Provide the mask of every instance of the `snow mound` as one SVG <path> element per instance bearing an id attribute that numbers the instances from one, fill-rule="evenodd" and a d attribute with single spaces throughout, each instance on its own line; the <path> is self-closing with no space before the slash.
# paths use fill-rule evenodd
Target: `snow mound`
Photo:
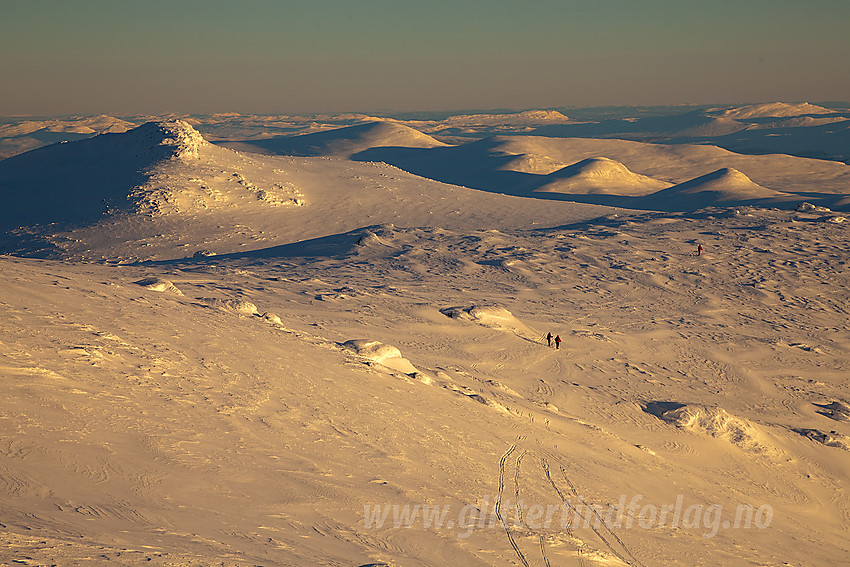
<path id="1" fill-rule="evenodd" d="M 259 315 L 258 307 L 255 304 L 245 300 L 236 299 L 199 298 L 199 302 L 202 304 L 212 308 L 241 315 L 250 316 Z"/>
<path id="2" fill-rule="evenodd" d="M 390 247 L 392 245 L 382 240 L 381 236 L 370 230 L 365 230 L 361 236 L 356 241 L 356 246 L 373 247 L 377 246 Z M 378 228 L 377 231 L 384 235 L 388 233 L 392 235 L 392 226 L 388 224 L 389 228 L 383 227 Z"/>
<path id="3" fill-rule="evenodd" d="M 351 350 L 359 356 L 373 362 L 406 374 L 411 374 L 419 371 L 401 354 L 397 347 L 369 339 L 356 339 L 344 342 L 343 346 Z"/>
<path id="4" fill-rule="evenodd" d="M 661 210 L 670 210 L 671 207 L 677 210 L 692 210 L 709 206 L 729 206 L 733 204 L 753 204 L 760 201 L 774 202 L 792 199 L 790 195 L 766 188 L 752 181 L 743 173 L 733 168 L 722 168 L 712 172 L 647 196 L 648 204 L 657 207 Z"/>
<path id="5" fill-rule="evenodd" d="M 733 168 L 723 168 L 696 178 L 673 187 L 676 193 L 693 195 L 704 192 L 714 192 L 723 198 L 736 198 L 741 199 L 774 196 L 778 193 L 763 187 L 754 182 L 743 173 Z"/>
<path id="6" fill-rule="evenodd" d="M 726 110 L 722 113 L 723 117 L 739 119 L 759 118 L 768 117 L 790 117 L 811 114 L 826 114 L 834 112 L 829 109 L 806 102 L 802 103 L 787 103 L 777 102 L 775 103 L 767 103 L 747 105 Z"/>
<path id="7" fill-rule="evenodd" d="M 326 156 L 349 157 L 372 148 L 382 147 L 430 148 L 447 146 L 445 144 L 426 134 L 408 126 L 390 121 L 372 121 L 367 123 L 308 134 L 278 137 L 262 140 L 221 144 L 225 146 L 274 154 L 301 156 Z"/>
<path id="8" fill-rule="evenodd" d="M 442 309 L 441 313 L 452 319 L 469 321 L 488 328 L 504 331 L 509 331 L 530 340 L 536 340 L 540 334 L 520 321 L 506 308 L 498 306 L 471 306 L 469 307 L 453 307 Z"/>
<path id="9" fill-rule="evenodd" d="M 646 411 L 655 415 L 664 421 L 702 435 L 724 440 L 747 452 L 771 456 L 779 455 L 779 450 L 768 441 L 766 435 L 756 425 L 745 419 L 730 414 L 721 408 L 696 405 L 688 405 L 656 403 L 647 405 Z"/>
<path id="10" fill-rule="evenodd" d="M 134 283 L 152 291 L 173 293 L 179 295 L 184 295 L 171 281 L 153 276 L 144 278 L 135 282 Z"/>
<path id="11" fill-rule="evenodd" d="M 523 153 L 510 158 L 496 169 L 501 170 L 542 175 L 546 175 L 563 168 L 565 164 L 546 155 L 535 153 Z"/>
<path id="12" fill-rule="evenodd" d="M 270 312 L 266 312 L 262 314 L 261 318 L 266 321 L 274 325 L 281 326 L 283 325 L 283 323 L 279 316 Z"/>
<path id="13" fill-rule="evenodd" d="M 814 205 L 808 202 L 803 202 L 798 205 L 795 210 L 799 212 L 832 212 L 829 208 Z"/>
<path id="14" fill-rule="evenodd" d="M 552 180 L 545 183 L 535 191 L 571 194 L 599 194 L 632 195 L 637 196 L 649 194 L 671 186 L 673 184 L 630 171 L 625 165 L 615 160 L 603 157 L 597 157 L 582 160 L 552 173 L 548 177 Z"/>

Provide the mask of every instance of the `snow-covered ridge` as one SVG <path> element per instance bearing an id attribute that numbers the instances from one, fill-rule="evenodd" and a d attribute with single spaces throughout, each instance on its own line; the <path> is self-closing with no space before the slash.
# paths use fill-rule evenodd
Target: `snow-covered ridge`
<path id="1" fill-rule="evenodd" d="M 529 110 L 516 113 L 472 114 L 454 115 L 444 121 L 448 125 L 495 124 L 545 123 L 552 122 L 565 122 L 569 121 L 569 117 L 558 111 L 554 110 Z"/>
<path id="2" fill-rule="evenodd" d="M 52 133 L 63 133 L 89 135 L 108 133 L 120 133 L 135 128 L 137 124 L 107 115 L 79 117 L 67 119 L 35 120 L 26 120 L 19 122 L 12 122 L 8 124 L 0 124 L 0 138 L 9 138 L 30 135 L 42 131 Z"/>
<path id="3" fill-rule="evenodd" d="M 812 114 L 829 114 L 833 112 L 832 110 L 806 102 L 800 103 L 790 103 L 776 102 L 774 103 L 764 103 L 748 105 L 727 109 L 722 112 L 722 116 L 729 118 L 746 119 L 768 117 L 793 117 Z"/>
<path id="4" fill-rule="evenodd" d="M 251 211 L 303 205 L 301 191 L 285 178 L 275 165 L 254 162 L 229 150 L 211 145 L 188 122 L 181 120 L 150 121 L 125 133 L 108 133 L 81 140 L 54 144 L 4 160 L 0 164 L 0 194 L 4 199 L 4 209 L 0 215 L 0 228 L 9 230 L 24 226 L 94 227 L 98 223 L 124 219 L 138 237 L 139 220 L 178 214 L 189 214 L 207 217 L 213 212 L 227 210 Z M 127 233 L 123 233 L 117 241 L 135 240 Z M 36 230 L 41 235 L 50 233 L 53 229 Z M 184 234 L 185 228 L 175 228 L 173 233 Z M 158 229 L 150 228 L 153 234 L 163 234 Z"/>
<path id="5" fill-rule="evenodd" d="M 200 149 L 211 145 L 190 124 L 182 120 L 170 120 L 148 122 L 130 132 L 138 136 L 152 147 L 160 146 L 168 149 L 173 156 L 182 160 L 198 159 Z"/>

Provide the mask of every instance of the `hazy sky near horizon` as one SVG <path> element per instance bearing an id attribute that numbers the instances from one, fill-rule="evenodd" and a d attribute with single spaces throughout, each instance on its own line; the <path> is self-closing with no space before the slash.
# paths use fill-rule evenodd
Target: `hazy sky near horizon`
<path id="1" fill-rule="evenodd" d="M 591 3 L 556 0 L 431 0 L 424 2 L 377 0 L 343 1 L 201 0 L 0 0 L 0 114 L 215 112 L 319 112 L 506 108 L 784 101 L 850 100 L 850 3 L 845 0 L 714 0 L 597 0 Z"/>

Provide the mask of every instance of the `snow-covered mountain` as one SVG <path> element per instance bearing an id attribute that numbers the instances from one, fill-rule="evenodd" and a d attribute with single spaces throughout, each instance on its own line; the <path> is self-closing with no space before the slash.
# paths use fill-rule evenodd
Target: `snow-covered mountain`
<path id="1" fill-rule="evenodd" d="M 6 204 L 0 220 L 7 234 L 1 243 L 4 251 L 51 257 L 122 260 L 171 259 L 194 255 L 229 253 L 330 235 L 374 224 L 393 223 L 411 227 L 437 224 L 447 228 L 522 227 L 537 223 L 551 226 L 606 214 L 610 209 L 581 205 L 532 202 L 427 180 L 381 163 L 358 163 L 353 161 L 269 156 L 240 152 L 210 144 L 189 124 L 180 120 L 148 123 L 122 134 L 106 134 L 79 141 L 56 144 L 0 161 L 0 196 Z"/>

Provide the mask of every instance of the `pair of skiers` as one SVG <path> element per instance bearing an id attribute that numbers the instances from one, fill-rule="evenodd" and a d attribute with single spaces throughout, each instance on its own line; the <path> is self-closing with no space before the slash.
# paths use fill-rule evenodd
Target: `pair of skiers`
<path id="1" fill-rule="evenodd" d="M 559 335 L 554 336 L 555 348 L 558 350 L 561 342 L 561 339 Z M 553 337 L 550 331 L 548 334 L 547 332 L 547 342 L 549 347 L 553 346 L 552 345 Z"/>

